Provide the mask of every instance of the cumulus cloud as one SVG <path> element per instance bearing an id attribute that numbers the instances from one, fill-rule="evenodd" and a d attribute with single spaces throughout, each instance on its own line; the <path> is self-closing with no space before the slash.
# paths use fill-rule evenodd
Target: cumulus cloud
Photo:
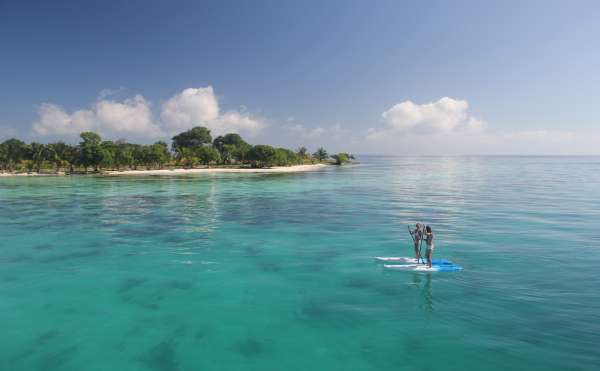
<path id="1" fill-rule="evenodd" d="M 417 135 L 426 135 L 455 132 L 469 130 L 477 130 L 483 128 L 483 122 L 469 114 L 468 109 L 468 102 L 465 100 L 456 100 L 448 97 L 444 97 L 437 101 L 423 104 L 416 104 L 411 101 L 404 101 L 393 106 L 388 110 L 382 113 L 384 124 L 383 128 L 373 128 L 369 129 L 368 137 L 373 138 L 389 134 L 390 132 L 405 133 Z"/>
<path id="2" fill-rule="evenodd" d="M 206 126 L 216 135 L 233 132 L 252 136 L 266 126 L 265 122 L 242 109 L 238 111 L 229 111 L 222 113 L 212 87 L 202 88 L 187 88 L 167 100 L 161 105 L 160 120 L 156 119 L 153 113 L 151 104 L 143 96 L 139 95 L 120 101 L 105 99 L 120 92 L 124 89 L 101 91 L 96 102 L 90 108 L 69 112 L 59 105 L 43 102 L 38 108 L 38 118 L 33 124 L 34 132 L 42 136 L 75 136 L 84 131 L 95 131 L 104 136 L 113 137 L 126 136 L 130 138 L 151 139 L 164 138 L 196 126 Z"/>
<path id="3" fill-rule="evenodd" d="M 408 101 L 399 103 L 382 113 L 383 126 L 369 128 L 366 133 L 367 140 L 358 144 L 361 152 L 370 153 L 395 153 L 423 155 L 497 154 L 555 154 L 578 153 L 578 143 L 586 143 L 592 141 L 584 136 L 571 131 L 555 130 L 524 130 L 508 131 L 504 130 L 488 131 L 483 121 L 470 114 L 468 101 L 445 97 L 435 102 L 418 104 Z"/>
<path id="4" fill-rule="evenodd" d="M 41 104 L 38 109 L 39 118 L 33 124 L 33 128 L 36 133 L 43 136 L 54 135 L 74 136 L 84 131 L 98 131 L 101 135 L 114 136 L 129 134 L 145 137 L 155 137 L 161 135 L 161 129 L 154 121 L 150 104 L 140 94 L 120 102 L 109 100 L 98 100 L 91 109 L 80 110 L 69 113 L 60 105 L 45 103 Z"/>
<path id="5" fill-rule="evenodd" d="M 59 135 L 68 135 L 77 134 L 83 131 L 91 130 L 96 125 L 95 115 L 92 110 L 81 110 L 71 113 L 67 113 L 61 106 L 48 103 L 42 103 L 38 108 L 39 119 L 33 123 L 33 128 L 36 133 L 43 136 L 56 134 Z"/>
<path id="6" fill-rule="evenodd" d="M 162 109 L 161 117 L 168 127 L 174 130 L 180 130 L 187 129 L 193 126 L 201 125 L 205 125 L 216 120 L 219 115 L 219 104 L 211 86 L 204 88 L 188 88 L 170 98 L 163 104 Z"/>
<path id="7" fill-rule="evenodd" d="M 265 127 L 265 123 L 245 112 L 247 107 L 242 106 L 239 111 L 231 111 L 221 114 L 218 100 L 215 95 L 212 86 L 204 88 L 190 88 L 186 89 L 167 100 L 162 107 L 161 117 L 166 129 L 172 132 L 182 131 L 194 126 L 206 126 L 216 135 L 232 132 L 242 133 L 252 136 Z"/>
<path id="8" fill-rule="evenodd" d="M 216 134 L 223 134 L 231 132 L 242 133 L 253 136 L 266 126 L 264 122 L 249 115 L 249 114 L 231 111 L 219 116 L 215 121 L 207 123 L 207 126 Z"/>

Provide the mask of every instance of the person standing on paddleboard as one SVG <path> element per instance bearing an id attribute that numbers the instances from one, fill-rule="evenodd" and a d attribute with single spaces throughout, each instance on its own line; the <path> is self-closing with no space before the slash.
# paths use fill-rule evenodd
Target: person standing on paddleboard
<path id="1" fill-rule="evenodd" d="M 434 235 L 430 226 L 428 225 L 427 224 L 425 231 L 426 252 L 427 263 L 429 268 L 431 268 L 432 264 L 432 254 L 434 249 L 434 245 L 433 238 L 434 240 Z"/>
<path id="2" fill-rule="evenodd" d="M 419 262 L 421 258 L 420 253 L 420 244 L 421 240 L 423 237 L 423 232 L 424 226 L 420 223 L 416 223 L 416 228 L 410 232 L 410 228 L 409 231 L 413 238 L 414 244 L 415 254 L 417 261 L 418 262 Z"/>

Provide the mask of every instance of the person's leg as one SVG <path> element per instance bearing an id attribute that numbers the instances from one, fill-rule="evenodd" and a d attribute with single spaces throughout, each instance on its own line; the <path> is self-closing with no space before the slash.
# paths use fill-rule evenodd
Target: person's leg
<path id="1" fill-rule="evenodd" d="M 417 242 L 415 242 L 414 247 L 415 251 L 415 255 L 418 262 L 420 258 L 419 246 L 419 243 Z"/>
<path id="2" fill-rule="evenodd" d="M 426 254 L 428 266 L 430 269 L 432 265 L 432 249 L 429 249 L 429 247 L 426 251 Z"/>

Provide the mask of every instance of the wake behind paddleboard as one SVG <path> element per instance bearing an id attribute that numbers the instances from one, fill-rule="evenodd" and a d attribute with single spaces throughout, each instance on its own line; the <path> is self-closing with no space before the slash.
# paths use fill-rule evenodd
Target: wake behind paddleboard
<path id="1" fill-rule="evenodd" d="M 422 258 L 419 262 L 416 258 L 406 257 L 375 257 L 376 260 L 383 262 L 394 262 L 414 264 L 420 263 L 427 262 L 426 258 Z M 432 259 L 432 264 L 441 265 L 449 264 L 453 264 L 451 261 L 443 259 Z"/>
<path id="2" fill-rule="evenodd" d="M 462 267 L 454 264 L 431 265 L 433 266 L 429 268 L 426 264 L 392 265 L 385 264 L 384 268 L 388 269 L 401 270 L 413 271 L 430 272 L 450 272 L 459 271 L 463 269 Z"/>

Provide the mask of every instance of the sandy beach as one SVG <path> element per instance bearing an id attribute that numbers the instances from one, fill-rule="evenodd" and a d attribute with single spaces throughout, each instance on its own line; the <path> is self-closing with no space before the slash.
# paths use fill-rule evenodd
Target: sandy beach
<path id="1" fill-rule="evenodd" d="M 287 173 L 313 171 L 319 170 L 331 165 L 323 164 L 309 164 L 307 165 L 284 166 L 267 168 L 205 168 L 183 169 L 144 170 L 105 171 L 96 175 L 106 175 L 110 176 L 129 175 L 181 175 L 192 174 L 215 173 Z M 25 176 L 64 176 L 65 172 L 53 173 L 0 173 L 0 177 Z"/>
<path id="2" fill-rule="evenodd" d="M 322 169 L 330 165 L 324 164 L 312 164 L 308 165 L 304 165 L 286 166 L 266 168 L 207 168 L 185 169 L 144 170 L 109 171 L 102 173 L 106 175 L 177 175 L 213 173 L 285 173 L 313 171 Z"/>
<path id="3" fill-rule="evenodd" d="M 1 174 L 0 172 L 0 177 L 11 177 L 20 176 L 18 177 L 25 176 L 25 177 L 32 176 L 48 177 L 51 176 L 64 176 L 65 174 L 64 172 L 52 173 L 38 173 L 34 172 L 28 173 L 18 173 L 2 172 Z"/>

